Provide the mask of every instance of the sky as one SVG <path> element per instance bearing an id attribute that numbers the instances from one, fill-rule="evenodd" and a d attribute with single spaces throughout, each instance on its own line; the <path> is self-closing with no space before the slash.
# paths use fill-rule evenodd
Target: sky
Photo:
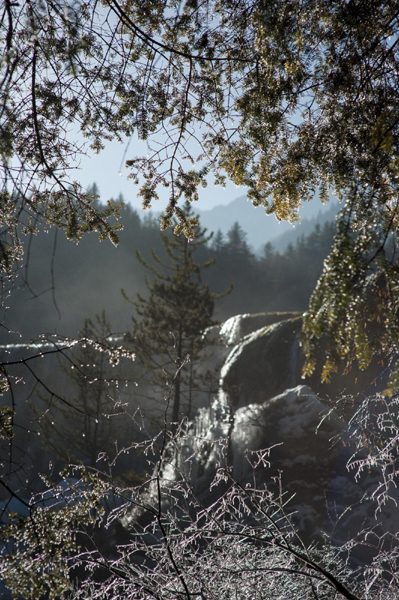
<path id="1" fill-rule="evenodd" d="M 133 181 L 128 179 L 129 171 L 124 168 L 124 164 L 127 159 L 132 158 L 136 155 L 145 155 L 147 151 L 146 144 L 136 139 L 129 144 L 115 141 L 106 143 L 105 148 L 98 154 L 91 153 L 87 156 L 80 157 L 80 169 L 71 173 L 72 178 L 78 180 L 85 189 L 95 182 L 99 187 L 101 201 L 105 202 L 111 198 L 116 199 L 120 193 L 124 196 L 124 200 L 137 209 L 141 209 L 141 200 L 137 195 L 140 186 L 134 185 Z M 225 188 L 214 185 L 210 176 L 208 187 L 200 190 L 200 196 L 196 208 L 200 210 L 210 210 L 216 206 L 226 205 L 238 198 L 246 195 L 246 188 L 236 186 L 228 181 Z M 300 211 L 301 216 L 309 218 L 316 215 L 319 211 L 329 210 L 329 205 L 323 205 L 316 199 L 310 203 L 306 203 Z M 153 203 L 152 209 L 159 214 L 168 203 L 168 190 L 166 189 L 162 198 L 160 189 L 160 200 Z"/>
<path id="2" fill-rule="evenodd" d="M 130 204 L 137 209 L 141 208 L 141 199 L 137 197 L 139 186 L 135 186 L 127 177 L 130 172 L 123 167 L 126 160 L 140 154 L 146 154 L 147 149 L 145 143 L 132 141 L 127 150 L 127 144 L 114 141 L 106 143 L 105 149 L 98 154 L 91 154 L 80 159 L 80 170 L 73 173 L 73 179 L 78 179 L 85 189 L 96 182 L 100 191 L 101 200 L 104 202 L 111 197 L 115 198 L 121 193 Z M 246 188 L 236 186 L 228 181 L 226 188 L 214 186 L 210 177 L 208 188 L 200 189 L 200 197 L 197 205 L 200 210 L 208 210 L 217 205 L 226 205 L 238 197 L 246 194 Z M 165 190 L 165 194 L 152 206 L 159 213 L 168 202 L 168 190 Z"/>

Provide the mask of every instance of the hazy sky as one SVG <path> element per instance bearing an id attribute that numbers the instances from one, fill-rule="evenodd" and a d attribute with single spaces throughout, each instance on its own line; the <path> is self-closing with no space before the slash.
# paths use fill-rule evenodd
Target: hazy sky
<path id="1" fill-rule="evenodd" d="M 129 171 L 124 168 L 125 161 L 137 155 L 145 156 L 147 152 L 146 143 L 133 138 L 129 145 L 118 142 L 106 142 L 105 149 L 98 154 L 91 152 L 89 156 L 80 158 L 80 169 L 70 174 L 73 179 L 77 179 L 86 188 L 96 182 L 99 188 L 101 200 L 104 202 L 112 197 L 116 199 L 121 192 L 125 200 L 137 209 L 141 209 L 141 199 L 137 197 L 139 186 L 134 185 L 132 180 L 128 179 Z M 229 181 L 225 188 L 213 185 L 210 175 L 208 188 L 199 190 L 200 197 L 195 207 L 199 210 L 209 210 L 219 205 L 226 205 L 238 198 L 246 195 L 246 187 L 237 187 Z M 329 210 L 329 204 L 323 206 L 316 197 L 311 203 L 306 203 L 299 211 L 302 217 L 313 217 L 320 211 Z M 168 201 L 168 189 L 164 190 L 163 197 L 159 188 L 160 200 L 153 203 L 152 209 L 156 212 L 161 212 Z"/>
<path id="2" fill-rule="evenodd" d="M 132 141 L 125 155 L 126 145 L 118 142 L 108 142 L 104 150 L 98 154 L 92 154 L 88 157 L 83 157 L 80 162 L 80 170 L 73 173 L 73 179 L 77 179 L 85 188 L 96 182 L 99 188 L 102 202 L 112 197 L 116 198 L 121 192 L 127 201 L 137 208 L 141 208 L 141 199 L 136 197 L 139 186 L 135 186 L 132 181 L 127 178 L 129 171 L 123 168 L 124 161 L 137 155 L 146 155 L 146 144 Z M 217 205 L 226 204 L 247 192 L 245 187 L 237 187 L 230 182 L 225 188 L 212 185 L 212 177 L 207 188 L 200 190 L 200 197 L 197 207 L 202 210 L 210 209 Z M 162 198 L 152 206 L 157 211 L 161 211 L 168 200 L 168 190 L 165 190 L 164 198 Z"/>

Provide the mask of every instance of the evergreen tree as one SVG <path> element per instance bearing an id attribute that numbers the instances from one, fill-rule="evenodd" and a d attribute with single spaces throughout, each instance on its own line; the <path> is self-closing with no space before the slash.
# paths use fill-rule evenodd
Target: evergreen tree
<path id="1" fill-rule="evenodd" d="M 224 246 L 224 236 L 221 230 L 219 229 L 218 229 L 212 241 L 212 249 L 215 253 L 219 253 L 223 250 Z"/>
<path id="2" fill-rule="evenodd" d="M 251 252 L 248 246 L 246 239 L 247 235 L 246 233 L 237 221 L 236 221 L 227 233 L 227 247 L 230 253 L 233 255 L 235 260 L 241 259 L 249 261 L 252 257 Z"/>
<path id="3" fill-rule="evenodd" d="M 257 266 L 257 261 L 246 240 L 247 234 L 236 220 L 227 233 L 226 238 L 224 262 L 225 274 L 226 279 L 233 282 L 235 291 L 235 295 L 233 299 L 234 313 L 245 312 L 252 312 L 256 310 L 257 298 L 261 297 L 259 286 L 259 276 Z"/>
<path id="4" fill-rule="evenodd" d="M 193 240 L 189 241 L 185 235 L 173 236 L 163 234 L 161 237 L 167 259 L 162 259 L 154 250 L 152 254 L 154 266 L 145 261 L 141 253 L 137 251 L 138 260 L 146 267 L 153 277 L 147 279 L 149 295 L 147 299 L 139 294 L 134 304 L 138 316 L 133 316 L 133 332 L 128 337 L 136 353 L 138 361 L 151 385 L 152 393 L 162 393 L 165 387 L 165 378 L 170 384 L 173 380 L 173 391 L 172 422 L 176 423 L 182 416 L 192 417 L 193 395 L 208 378 L 204 376 L 200 377 L 195 373 L 195 361 L 206 343 L 203 336 L 204 331 L 215 323 L 213 317 L 216 295 L 210 291 L 209 284 L 202 282 L 202 271 L 213 264 L 213 259 L 200 263 L 196 263 L 195 256 L 198 249 L 209 241 L 205 231 L 198 226 Z M 191 205 L 187 201 L 184 208 L 187 216 L 193 218 Z"/>

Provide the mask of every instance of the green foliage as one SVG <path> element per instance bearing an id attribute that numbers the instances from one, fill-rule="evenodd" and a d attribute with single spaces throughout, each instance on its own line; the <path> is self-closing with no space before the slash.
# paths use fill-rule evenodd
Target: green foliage
<path id="1" fill-rule="evenodd" d="M 66 488 L 60 485 L 51 489 L 45 496 L 45 500 L 37 499 L 31 503 L 28 517 L 22 517 L 16 514 L 10 514 L 10 524 L 1 526 L 0 535 L 4 543 L 1 558 L 0 574 L 16 599 L 20 596 L 37 600 L 45 596 L 52 600 L 68 597 L 72 587 L 70 579 L 71 558 L 78 550 L 76 538 L 78 532 L 83 530 L 84 526 L 93 524 L 103 512 L 100 501 L 106 488 L 101 481 L 83 470 L 79 485 L 66 479 Z M 49 486 L 52 482 L 46 482 Z"/>
<path id="2" fill-rule="evenodd" d="M 305 374 L 312 374 L 315 363 L 315 348 L 318 340 L 323 340 L 326 350 L 326 360 L 322 378 L 328 382 L 331 371 L 336 371 L 339 362 L 346 361 L 349 366 L 356 360 L 361 369 L 366 369 L 374 355 L 389 355 L 398 351 L 399 330 L 397 325 L 398 307 L 399 275 L 397 259 L 390 243 L 395 244 L 395 238 L 387 238 L 387 232 L 376 225 L 374 229 L 366 232 L 351 234 L 349 226 L 350 217 L 342 215 L 332 251 L 325 263 L 323 273 L 310 300 L 310 305 L 304 321 L 304 349 L 306 360 L 304 370 Z"/>
<path id="3" fill-rule="evenodd" d="M 398 229 L 397 181 L 399 170 L 398 56 L 396 42 L 399 30 L 397 0 L 336 2 L 311 0 L 228 2 L 153 2 L 109 0 L 103 3 L 75 3 L 60 7 L 57 2 L 5 2 L 0 23 L 2 56 L 0 143 L 3 189 L 1 195 L 3 233 L 1 261 L 8 276 L 23 252 L 16 227 L 21 220 L 31 233 L 39 223 L 64 228 L 68 237 L 78 241 L 86 231 L 96 230 L 101 238 L 117 243 L 119 226 L 110 222 L 117 212 L 113 205 L 101 213 L 77 183 L 69 180 L 69 171 L 84 150 L 68 132 L 76 126 L 94 151 L 100 151 L 106 140 L 121 140 L 134 134 L 148 143 L 146 157 L 131 157 L 127 162 L 132 180 L 139 185 L 144 207 L 149 207 L 163 186 L 170 191 L 170 201 L 160 222 L 163 229 L 171 226 L 191 239 L 194 224 L 179 207 L 182 200 L 196 200 L 210 173 L 222 186 L 226 176 L 237 185 L 246 185 L 250 200 L 281 220 L 297 221 L 299 207 L 319 189 L 322 202 L 333 192 L 344 202 L 342 217 L 345 223 L 336 241 L 334 253 L 344 252 L 341 260 L 331 257 L 313 302 L 304 331 L 307 341 L 308 371 L 319 339 L 326 336 L 332 362 L 339 356 L 350 362 L 357 352 L 363 368 L 368 362 L 362 310 L 373 322 L 374 316 L 367 312 L 365 286 L 369 275 L 377 272 L 385 282 L 379 312 L 393 312 L 399 295 L 394 260 L 383 259 L 384 240 Z M 399 336 L 389 317 L 380 316 L 382 348 L 399 349 Z M 348 321 L 355 346 L 347 352 L 342 337 Z M 372 353 L 382 351 L 372 340 Z M 325 302 L 320 300 L 321 289 L 327 293 Z M 354 271 L 361 279 L 353 286 Z M 359 317 L 347 317 L 348 309 Z M 349 254 L 344 248 L 354 241 Z M 340 303 L 341 289 L 347 298 Z"/>
<path id="4" fill-rule="evenodd" d="M 11 439 L 14 435 L 13 421 L 14 411 L 11 406 L 4 406 L 0 408 L 0 438 L 7 439 Z"/>

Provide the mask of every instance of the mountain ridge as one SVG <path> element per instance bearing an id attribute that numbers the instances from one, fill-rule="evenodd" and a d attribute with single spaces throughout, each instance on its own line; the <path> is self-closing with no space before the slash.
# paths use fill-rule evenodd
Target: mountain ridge
<path id="1" fill-rule="evenodd" d="M 282 251 L 291 243 L 295 243 L 296 239 L 302 235 L 310 233 L 317 223 L 321 225 L 330 220 L 334 220 L 340 205 L 332 198 L 330 203 L 324 205 L 315 199 L 301 208 L 300 212 L 302 219 L 301 223 L 293 224 L 278 221 L 274 215 L 266 215 L 263 207 L 255 207 L 244 196 L 240 196 L 226 205 L 218 205 L 208 210 L 197 209 L 194 204 L 194 213 L 199 215 L 201 226 L 214 233 L 220 230 L 225 236 L 235 222 L 238 222 L 247 235 L 247 239 L 249 244 L 258 255 L 267 242 L 272 243 L 276 250 Z M 257 209 L 257 215 L 254 214 Z"/>

